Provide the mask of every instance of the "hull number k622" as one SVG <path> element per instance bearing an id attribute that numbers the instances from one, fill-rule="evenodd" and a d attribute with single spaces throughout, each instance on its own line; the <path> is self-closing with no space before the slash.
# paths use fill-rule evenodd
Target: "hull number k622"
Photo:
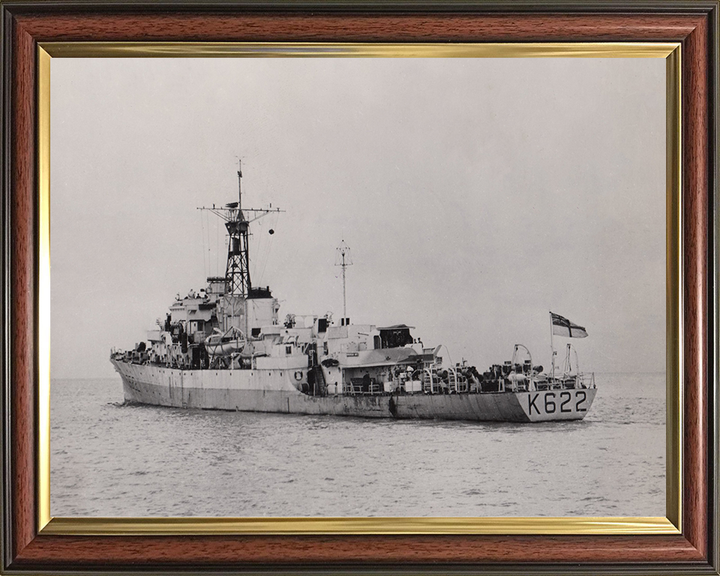
<path id="1" fill-rule="evenodd" d="M 559 413 L 565 413 L 569 414 L 587 411 L 587 401 L 588 399 L 586 390 L 564 390 L 562 391 L 549 391 L 530 393 L 527 396 L 527 410 L 529 416 L 538 415 L 547 415 Z"/>

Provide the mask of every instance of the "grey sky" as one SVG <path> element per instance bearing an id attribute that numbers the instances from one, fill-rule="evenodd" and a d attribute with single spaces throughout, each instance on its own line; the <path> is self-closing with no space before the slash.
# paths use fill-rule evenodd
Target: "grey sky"
<path id="1" fill-rule="evenodd" d="M 287 212 L 259 222 L 251 242 L 253 284 L 270 286 L 283 305 L 280 313 L 342 313 L 342 288 L 334 250 L 343 237 L 351 248 L 354 264 L 348 271 L 348 314 L 355 323 L 408 323 L 427 345 L 446 344 L 453 362 L 464 358 L 481 368 L 510 358 L 515 342 L 529 346 L 537 363 L 549 365 L 549 309 L 587 327 L 589 338 L 575 341 L 582 369 L 600 371 L 663 371 L 665 361 L 665 62 L 655 59 L 221 59 L 52 59 L 51 193 L 52 377 L 111 377 L 110 347 L 130 348 L 164 314 L 176 294 L 203 287 L 205 276 L 224 272 L 224 242 L 218 222 L 195 208 L 237 199 L 236 157 L 242 157 L 245 206 L 278 206 Z"/>

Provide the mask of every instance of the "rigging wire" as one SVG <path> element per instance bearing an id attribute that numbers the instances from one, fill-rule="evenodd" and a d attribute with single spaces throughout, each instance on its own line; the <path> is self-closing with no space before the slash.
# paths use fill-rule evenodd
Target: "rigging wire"
<path id="1" fill-rule="evenodd" d="M 207 274 L 206 254 L 205 247 L 205 224 L 203 215 L 201 210 L 200 212 L 201 238 L 202 243 L 201 248 L 203 255 L 203 274 Z"/>
<path id="2" fill-rule="evenodd" d="M 264 276 L 265 270 L 268 262 L 270 258 L 270 254 L 274 243 L 272 238 L 270 238 L 267 243 L 267 250 L 264 258 L 262 270 L 260 274 L 260 281 Z M 271 216 L 272 221 L 269 227 L 268 231 L 276 228 L 278 220 L 278 214 L 276 213 Z"/>
<path id="3" fill-rule="evenodd" d="M 211 261 L 212 251 L 210 231 L 210 218 L 209 214 L 205 211 L 203 211 L 203 217 L 205 218 L 207 239 L 206 237 L 207 255 L 207 273 L 208 277 L 213 276 Z"/>
<path id="4" fill-rule="evenodd" d="M 263 275 L 260 270 L 261 263 L 265 261 L 266 255 L 266 250 L 265 223 L 266 218 L 261 218 L 255 222 L 256 229 L 256 233 L 251 236 L 254 238 L 254 256 L 251 260 L 253 268 L 253 276 L 255 276 L 256 284 L 259 285 L 262 283 L 262 277 Z"/>

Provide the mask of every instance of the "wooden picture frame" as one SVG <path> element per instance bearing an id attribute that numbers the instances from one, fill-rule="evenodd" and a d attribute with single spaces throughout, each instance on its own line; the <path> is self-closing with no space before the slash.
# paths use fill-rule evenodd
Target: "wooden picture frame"
<path id="1" fill-rule="evenodd" d="M 9 573 L 150 571 L 311 572 L 532 572 L 718 574 L 717 462 L 718 458 L 716 222 L 717 182 L 717 2 L 604 2 L 523 4 L 467 2 L 447 3 L 258 3 L 53 1 L 2 2 L 2 41 L 3 349 L 3 476 L 2 571 Z M 53 43 L 57 49 L 82 50 L 84 42 L 162 43 L 181 42 L 384 43 L 678 43 L 675 63 L 681 71 L 679 155 L 681 172 L 668 168 L 668 180 L 677 179 L 681 190 L 679 275 L 680 327 L 669 320 L 680 358 L 672 359 L 684 391 L 677 408 L 683 426 L 677 461 L 678 514 L 667 515 L 680 530 L 592 531 L 573 533 L 571 529 L 524 530 L 509 524 L 484 531 L 464 531 L 462 527 L 417 533 L 305 529 L 279 534 L 256 531 L 169 529 L 133 522 L 90 530 L 66 530 L 48 525 L 46 463 L 39 455 L 47 438 L 47 401 L 43 399 L 43 372 L 49 352 L 41 347 L 43 289 L 40 276 L 43 254 L 41 191 L 47 189 L 47 158 L 38 142 L 47 137 L 40 119 L 48 104 L 37 87 L 47 81 L 44 45 Z"/>

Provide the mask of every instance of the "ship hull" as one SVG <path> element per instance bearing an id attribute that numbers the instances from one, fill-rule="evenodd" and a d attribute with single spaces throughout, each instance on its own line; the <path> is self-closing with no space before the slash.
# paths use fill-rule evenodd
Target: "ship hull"
<path id="1" fill-rule="evenodd" d="M 541 422 L 583 419 L 589 410 L 595 397 L 596 389 L 454 394 L 345 395 L 311 396 L 298 391 L 292 383 L 293 371 L 223 370 L 182 370 L 135 364 L 113 360 L 113 364 L 122 378 L 126 402 L 169 407 L 315 415 L 352 416 L 370 418 L 434 419 L 507 422 Z"/>

